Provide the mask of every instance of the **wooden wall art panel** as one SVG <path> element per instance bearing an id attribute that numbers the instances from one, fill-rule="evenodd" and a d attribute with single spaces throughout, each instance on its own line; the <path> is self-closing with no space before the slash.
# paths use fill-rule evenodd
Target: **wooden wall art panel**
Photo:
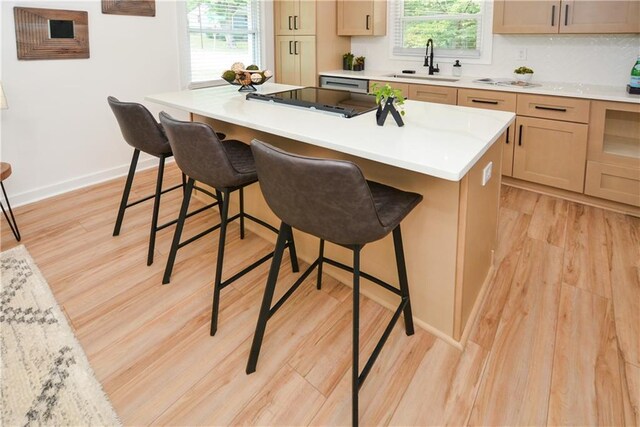
<path id="1" fill-rule="evenodd" d="M 102 12 L 105 14 L 129 15 L 142 16 L 147 16 L 154 17 L 156 12 L 155 0 L 102 0 Z"/>
<path id="2" fill-rule="evenodd" d="M 17 54 L 19 60 L 69 59 L 90 58 L 88 30 L 88 15 L 86 11 L 77 11 L 50 9 L 15 7 L 14 14 L 16 34 Z"/>

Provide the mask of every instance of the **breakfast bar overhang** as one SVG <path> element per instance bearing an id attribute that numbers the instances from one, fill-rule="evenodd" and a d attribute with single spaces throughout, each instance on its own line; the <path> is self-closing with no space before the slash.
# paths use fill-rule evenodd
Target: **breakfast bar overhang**
<path id="1" fill-rule="evenodd" d="M 384 126 L 377 126 L 374 111 L 346 119 L 339 115 L 269 102 L 247 100 L 245 95 L 231 85 L 146 96 L 147 100 L 190 113 L 192 120 L 208 123 L 217 131 L 247 143 L 256 138 L 291 152 L 309 156 L 350 160 L 358 164 L 368 179 L 424 195 L 424 200 L 403 222 L 404 243 L 414 320 L 420 326 L 457 345 L 464 341 L 493 274 L 493 253 L 496 243 L 502 151 L 506 130 L 516 117 L 513 113 L 437 104 L 407 100 L 405 104 L 404 127 L 398 127 L 390 116 Z M 362 254 L 362 269 L 390 283 L 398 285 L 391 237 L 364 247 Z M 279 223 L 264 201 L 258 184 L 246 189 L 245 210 L 266 219 L 276 227 Z M 294 231 L 299 258 L 309 264 L 317 257 L 317 238 Z M 365 281 L 361 292 L 388 307 L 396 305 L 383 291 Z M 348 265 L 352 256 L 344 248 L 328 244 L 327 255 Z M 350 286 L 351 276 L 346 272 L 327 266 L 326 273 Z M 266 83 L 258 88 L 259 92 L 270 93 L 297 88 L 293 86 Z M 259 229 L 251 229 L 266 239 L 276 241 L 274 236 Z"/>

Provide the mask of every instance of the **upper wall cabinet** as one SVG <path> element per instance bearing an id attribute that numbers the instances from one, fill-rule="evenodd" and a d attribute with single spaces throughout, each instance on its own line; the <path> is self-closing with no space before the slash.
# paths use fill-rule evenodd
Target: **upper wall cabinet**
<path id="1" fill-rule="evenodd" d="M 494 13 L 493 32 L 501 34 L 550 34 L 565 33 L 569 34 L 588 33 L 640 33 L 640 2 L 636 0 L 560 0 L 552 1 L 530 0 L 494 0 Z"/>
<path id="2" fill-rule="evenodd" d="M 364 35 L 379 36 L 386 35 L 387 7 L 387 0 L 337 0 L 337 34 L 341 36 L 355 36 Z"/>
<path id="3" fill-rule="evenodd" d="M 281 0 L 274 2 L 275 30 L 276 35 L 316 35 L 316 2 L 313 0 Z"/>

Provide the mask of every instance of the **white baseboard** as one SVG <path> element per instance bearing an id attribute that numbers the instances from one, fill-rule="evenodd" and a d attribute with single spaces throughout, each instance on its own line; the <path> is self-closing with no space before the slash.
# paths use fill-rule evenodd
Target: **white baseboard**
<path id="1" fill-rule="evenodd" d="M 22 193 L 9 195 L 11 203 L 13 208 L 32 203 L 68 192 L 107 181 L 126 175 L 128 172 L 130 164 L 129 163 L 117 167 L 82 176 L 65 181 L 27 191 Z M 140 159 L 137 166 L 138 171 L 154 167 L 158 165 L 158 159 L 154 157 L 144 159 Z M 166 165 L 174 161 L 173 157 L 166 160 Z"/>

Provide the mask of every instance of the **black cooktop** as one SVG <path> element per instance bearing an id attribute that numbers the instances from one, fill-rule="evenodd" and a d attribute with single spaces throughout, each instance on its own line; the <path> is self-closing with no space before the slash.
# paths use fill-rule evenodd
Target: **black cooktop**
<path id="1" fill-rule="evenodd" d="M 346 91 L 312 87 L 305 87 L 305 88 L 290 90 L 268 94 L 263 94 L 254 92 L 246 95 L 247 101 L 252 99 L 286 104 L 339 114 L 347 118 L 350 118 L 374 110 L 377 106 L 374 95 L 350 92 Z"/>

